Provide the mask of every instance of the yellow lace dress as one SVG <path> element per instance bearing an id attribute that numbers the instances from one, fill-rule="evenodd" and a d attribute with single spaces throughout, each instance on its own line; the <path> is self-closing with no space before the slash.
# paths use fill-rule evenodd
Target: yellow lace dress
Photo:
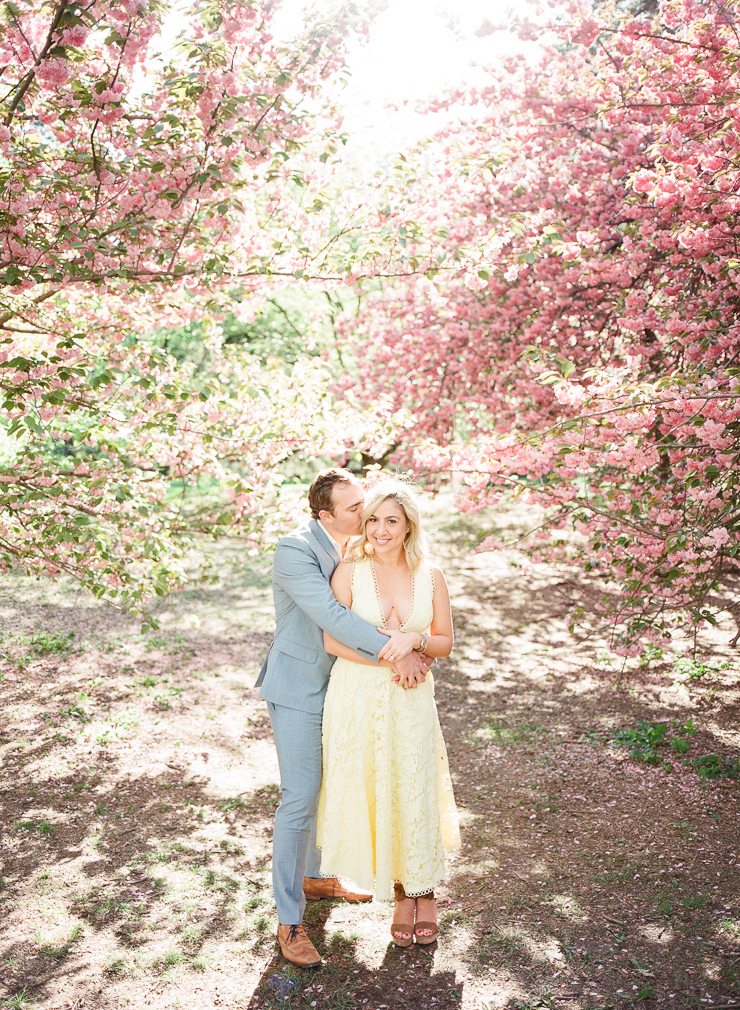
<path id="1" fill-rule="evenodd" d="M 326 876 L 345 875 L 380 899 L 391 900 L 394 880 L 401 882 L 409 896 L 422 895 L 440 884 L 444 876 L 444 853 L 460 846 L 459 827 L 445 746 L 436 709 L 432 674 L 416 689 L 404 690 L 391 681 L 392 671 L 337 659 L 333 667 L 323 713 L 323 778 L 318 807 L 317 841 L 322 850 L 321 874 Z M 352 580 L 352 610 L 377 627 L 386 626 L 372 558 L 353 563 Z M 432 568 L 424 562 L 413 576 L 410 614 L 402 626 L 403 631 L 428 631 L 432 619 L 434 585 Z"/>

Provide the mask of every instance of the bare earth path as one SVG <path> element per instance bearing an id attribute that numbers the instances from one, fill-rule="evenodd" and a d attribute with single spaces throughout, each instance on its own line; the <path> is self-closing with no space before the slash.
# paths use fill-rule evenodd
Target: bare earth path
<path id="1" fill-rule="evenodd" d="M 251 685 L 270 638 L 272 619 L 266 561 L 239 570 L 224 549 L 222 586 L 182 594 L 162 605 L 160 631 L 140 635 L 138 623 L 99 606 L 67 584 L 46 585 L 19 578 L 0 581 L 0 642 L 2 847 L 0 851 L 0 1006 L 189 1008 L 486 1008 L 592 1010 L 616 1007 L 740 1007 L 740 919 L 738 793 L 738 672 L 722 631 L 702 648 L 712 662 L 673 664 L 660 656 L 619 676 L 597 635 L 571 636 L 565 615 L 573 602 L 589 601 L 589 588 L 546 568 L 524 570 L 514 557 L 475 555 L 464 543 L 474 523 L 436 509 L 436 550 L 451 579 L 458 637 L 455 653 L 437 671 L 437 695 L 463 822 L 464 849 L 453 859 L 441 903 L 441 940 L 433 947 L 401 951 L 388 944 L 388 906 L 310 905 L 307 926 L 327 960 L 320 973 L 293 972 L 276 953 L 269 876 L 271 817 L 278 799 L 276 763 L 265 712 Z M 498 526 L 515 528 L 519 517 L 499 514 Z"/>

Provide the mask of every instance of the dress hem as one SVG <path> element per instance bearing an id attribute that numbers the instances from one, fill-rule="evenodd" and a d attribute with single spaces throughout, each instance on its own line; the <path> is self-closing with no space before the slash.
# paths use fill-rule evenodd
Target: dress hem
<path id="1" fill-rule="evenodd" d="M 444 881 L 444 877 L 442 876 L 421 890 L 415 891 L 410 891 L 404 886 L 405 896 L 409 898 L 416 898 L 423 897 L 436 890 Z M 366 886 L 355 880 L 350 874 L 340 872 L 320 871 L 320 877 L 326 879 L 331 879 L 339 877 L 346 877 L 365 889 Z M 372 892 L 375 900 L 382 901 L 395 901 L 394 897 L 380 898 L 377 895 L 377 887 L 367 887 L 366 889 Z M 392 880 L 391 885 L 403 882 L 399 880 Z"/>

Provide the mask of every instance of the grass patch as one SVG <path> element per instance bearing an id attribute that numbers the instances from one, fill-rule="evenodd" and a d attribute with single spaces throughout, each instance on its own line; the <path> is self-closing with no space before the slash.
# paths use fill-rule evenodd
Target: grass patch
<path id="1" fill-rule="evenodd" d="M 26 985 L 21 991 L 9 997 L 0 1004 L 4 1008 L 8 1010 L 20 1010 L 31 1005 L 31 1001 Z"/>
<path id="2" fill-rule="evenodd" d="M 501 932 L 496 932 L 481 937 L 478 942 L 478 952 L 479 960 L 483 963 L 487 963 L 498 956 L 511 957 L 521 952 L 523 948 L 521 939 L 513 935 Z"/>
<path id="3" fill-rule="evenodd" d="M 194 650 L 191 644 L 184 641 L 182 634 L 177 634 L 171 638 L 160 636 L 155 636 L 147 637 L 145 641 L 145 648 L 147 652 L 158 651 L 156 650 L 164 651 L 171 655 L 185 654 L 190 655 L 194 654 Z"/>
<path id="4" fill-rule="evenodd" d="M 61 710 L 60 715 L 61 718 L 75 719 L 83 723 L 89 721 L 89 717 L 87 713 L 80 703 L 85 701 L 87 696 L 83 692 L 80 696 L 78 701 L 73 703 Z"/>
<path id="5" fill-rule="evenodd" d="M 67 956 L 75 943 L 82 937 L 83 931 L 81 926 L 76 925 L 71 931 L 68 937 L 61 943 L 56 943 L 48 941 L 42 942 L 37 934 L 34 935 L 34 940 L 38 947 L 40 953 L 45 956 L 59 960 Z"/>
<path id="6" fill-rule="evenodd" d="M 617 857 L 614 861 L 612 867 L 605 869 L 593 878 L 598 882 L 604 884 L 625 883 L 632 880 L 638 875 L 645 873 L 645 866 L 641 862 L 629 860 L 625 857 Z"/>
<path id="7" fill-rule="evenodd" d="M 708 896 L 700 894 L 693 895 L 686 895 L 680 900 L 685 910 L 690 911 L 702 908 L 707 904 Z"/>
<path id="8" fill-rule="evenodd" d="M 58 655 L 64 657 L 68 656 L 73 650 L 73 642 L 75 635 L 75 631 L 71 631 L 66 634 L 55 634 L 43 633 L 35 635 L 30 639 L 29 646 L 31 652 L 37 656 L 52 655 Z"/>
<path id="9" fill-rule="evenodd" d="M 504 720 L 498 718 L 488 719 L 485 726 L 478 731 L 477 736 L 500 747 L 513 747 L 530 744 L 547 731 L 539 723 L 523 721 L 516 723 L 508 723 Z"/>
<path id="10" fill-rule="evenodd" d="M 182 930 L 179 939 L 179 943 L 188 946 L 200 946 L 203 942 L 206 935 L 206 931 L 205 927 L 199 924 L 188 923 Z"/>
<path id="11" fill-rule="evenodd" d="M 243 808 L 246 804 L 243 798 L 239 796 L 227 798 L 221 801 L 218 805 L 222 810 L 227 811 Z"/>
<path id="12" fill-rule="evenodd" d="M 556 1005 L 556 998 L 554 994 L 548 990 L 543 990 L 528 1000 L 513 1000 L 513 1006 L 518 1010 L 552 1010 Z"/>
<path id="13" fill-rule="evenodd" d="M 116 977 L 127 973 L 129 967 L 126 959 L 119 957 L 109 962 L 105 970 L 107 974 Z"/>
<path id="14" fill-rule="evenodd" d="M 668 918 L 672 917 L 674 914 L 674 902 L 672 898 L 668 897 L 663 897 L 655 906 L 656 913 L 661 916 Z"/>
<path id="15" fill-rule="evenodd" d="M 162 975 L 176 968 L 181 967 L 196 971 L 203 971 L 206 967 L 206 959 L 202 956 L 191 956 L 177 948 L 172 948 L 156 959 L 151 966 L 153 971 L 160 975 Z"/>
<path id="16" fill-rule="evenodd" d="M 26 820 L 18 822 L 17 827 L 24 830 L 31 831 L 38 831 L 40 834 L 48 836 L 53 834 L 53 826 L 49 821 L 44 818 L 38 823 L 31 820 Z"/>

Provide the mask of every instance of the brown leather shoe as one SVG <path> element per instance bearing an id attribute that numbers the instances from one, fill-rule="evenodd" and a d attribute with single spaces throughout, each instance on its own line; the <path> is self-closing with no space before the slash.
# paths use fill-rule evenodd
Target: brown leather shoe
<path id="1" fill-rule="evenodd" d="M 306 968 L 319 967 L 322 963 L 322 959 L 308 937 L 303 926 L 299 925 L 278 925 L 277 937 L 283 956 L 294 964 Z"/>
<path id="2" fill-rule="evenodd" d="M 319 900 L 323 899 L 342 900 L 353 903 L 372 901 L 373 893 L 365 891 L 352 891 L 344 887 L 336 877 L 316 879 L 304 877 L 303 890 L 307 900 Z"/>

